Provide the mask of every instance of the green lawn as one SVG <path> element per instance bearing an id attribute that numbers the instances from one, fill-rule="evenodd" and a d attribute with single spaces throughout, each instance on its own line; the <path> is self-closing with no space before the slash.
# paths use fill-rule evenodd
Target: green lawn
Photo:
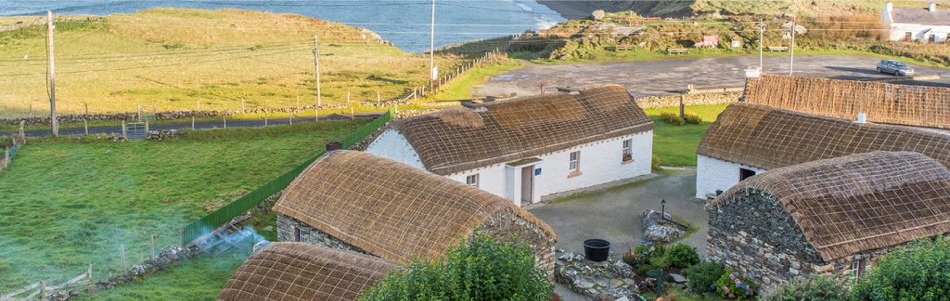
<path id="1" fill-rule="evenodd" d="M 175 245 L 179 240 L 179 229 L 189 222 L 276 177 L 313 155 L 332 139 L 342 137 L 368 121 L 358 119 L 265 128 L 216 130 L 192 132 L 182 139 L 159 142 L 134 141 L 122 143 L 99 141 L 78 141 L 74 138 L 29 143 L 22 148 L 8 170 L 0 173 L 0 256 L 0 293 L 40 280 L 47 280 L 55 283 L 79 274 L 91 263 L 97 276 L 103 277 L 121 270 L 119 247 L 125 245 L 129 262 L 139 262 L 149 251 L 149 236 L 155 233 L 158 246 Z"/>
<path id="2" fill-rule="evenodd" d="M 510 59 L 498 64 L 494 64 L 472 69 L 461 76 L 446 84 L 445 89 L 441 91 L 434 96 L 435 100 L 453 100 L 472 99 L 473 86 L 485 83 L 492 77 L 509 72 L 523 66 L 520 61 Z"/>
<path id="3" fill-rule="evenodd" d="M 717 104 L 715 105 L 698 105 L 686 107 L 686 112 L 699 115 L 704 122 L 699 125 L 693 125 L 673 126 L 659 119 L 660 113 L 665 112 L 678 113 L 678 107 L 655 108 L 645 109 L 646 114 L 653 120 L 655 125 L 653 150 L 654 156 L 658 157 L 662 166 L 695 166 L 697 161 L 696 156 L 696 151 L 699 143 L 709 126 L 727 106 L 727 104 Z"/>

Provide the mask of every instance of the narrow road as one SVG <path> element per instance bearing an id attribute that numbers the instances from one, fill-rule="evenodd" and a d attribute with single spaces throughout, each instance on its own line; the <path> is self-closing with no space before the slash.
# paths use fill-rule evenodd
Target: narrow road
<path id="1" fill-rule="evenodd" d="M 152 130 L 191 129 L 192 127 L 190 120 L 179 120 L 172 123 L 166 123 L 150 124 L 149 129 Z M 260 127 L 264 127 L 264 119 L 257 119 L 249 120 L 242 119 L 238 120 L 227 120 L 227 128 L 239 128 Z M 99 134 L 122 133 L 120 121 L 116 121 L 117 124 L 113 126 L 99 126 L 89 127 L 89 135 Z M 195 122 L 195 129 L 211 129 L 224 128 L 224 119 L 211 121 L 207 120 Z M 71 124 L 69 128 L 60 128 L 60 135 L 83 135 L 85 131 L 83 127 L 76 128 Z M 36 129 L 24 131 L 27 137 L 44 137 L 50 135 L 50 129 Z M 290 124 L 290 118 L 275 118 L 267 120 L 268 126 L 283 125 Z M 333 115 L 321 116 L 319 120 L 341 120 L 350 119 L 350 115 L 345 115 L 331 114 Z M 310 123 L 314 122 L 314 118 L 298 117 L 293 119 L 293 123 Z M 354 118 L 376 118 L 380 114 L 356 114 Z M 0 136 L 10 136 L 14 134 L 13 132 L 0 132 Z"/>
<path id="2" fill-rule="evenodd" d="M 555 93 L 557 87 L 568 87 L 578 89 L 609 83 L 623 85 L 636 97 L 674 94 L 685 89 L 688 84 L 701 88 L 742 87 L 745 79 L 745 68 L 759 65 L 759 56 L 657 60 L 651 61 L 550 65 L 544 65 L 529 63 L 523 68 L 492 78 L 489 83 L 476 87 L 473 92 L 474 97 L 496 96 L 501 97 L 538 95 L 542 89 L 547 93 Z M 897 80 L 893 75 L 876 73 L 875 66 L 881 59 L 864 56 L 840 56 L 819 55 L 815 56 L 796 56 L 794 61 L 795 75 L 858 80 Z M 930 67 L 914 66 L 917 76 L 936 76 L 940 78 L 923 81 L 901 81 L 901 83 L 950 87 L 950 70 Z M 765 74 L 788 74 L 789 58 L 785 57 L 765 57 L 764 64 Z"/>

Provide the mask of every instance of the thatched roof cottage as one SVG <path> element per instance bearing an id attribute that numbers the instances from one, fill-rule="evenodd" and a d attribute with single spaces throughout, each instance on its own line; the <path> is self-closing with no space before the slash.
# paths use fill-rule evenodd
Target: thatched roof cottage
<path id="1" fill-rule="evenodd" d="M 369 288 L 382 278 L 395 265 L 385 260 L 357 253 L 331 249 L 302 243 L 273 243 L 247 259 L 243 265 L 237 269 L 220 293 L 217 300 L 224 301 L 340 301 L 356 300 L 364 289 Z"/>
<path id="2" fill-rule="evenodd" d="M 848 120 L 817 116 L 754 104 L 738 103 L 729 106 L 708 129 L 698 148 L 696 198 L 704 198 L 726 190 L 742 180 L 764 171 L 813 161 L 875 151 L 914 151 L 929 156 L 946 166 L 950 166 L 950 133 L 933 130 L 855 122 Z"/>
<path id="3" fill-rule="evenodd" d="M 476 231 L 506 241 L 519 241 L 533 247 L 541 268 L 553 272 L 554 248 L 557 236 L 549 226 L 525 210 L 512 204 L 505 199 L 470 186 L 397 162 L 362 152 L 341 150 L 328 153 L 309 166 L 283 193 L 274 208 L 278 215 L 278 235 L 280 241 L 304 242 L 365 253 L 401 264 L 415 258 L 435 258 L 444 254 L 446 248 L 469 237 Z"/>
<path id="4" fill-rule="evenodd" d="M 706 206 L 709 217 L 708 255 L 711 260 L 723 262 L 729 267 L 744 274 L 755 282 L 769 286 L 807 275 L 822 274 L 834 277 L 859 275 L 879 256 L 891 249 L 916 239 L 950 233 L 950 172 L 944 164 L 919 153 L 909 152 L 871 152 L 811 162 L 772 170 L 742 181 Z"/>
<path id="5" fill-rule="evenodd" d="M 869 122 L 935 128 L 950 129 L 950 88 L 900 85 L 875 82 L 774 75 L 765 75 L 758 78 L 748 78 L 743 98 L 744 102 L 760 104 L 811 114 L 851 120 L 855 120 L 860 113 L 865 113 Z"/>
<path id="6" fill-rule="evenodd" d="M 450 109 L 394 122 L 369 144 L 366 151 L 476 187 L 507 199 L 518 205 L 525 205 L 574 192 L 617 184 L 651 172 L 652 140 L 652 123 L 627 91 L 621 86 L 612 85 L 581 91 L 575 94 L 550 94 L 491 103 L 475 108 Z"/>

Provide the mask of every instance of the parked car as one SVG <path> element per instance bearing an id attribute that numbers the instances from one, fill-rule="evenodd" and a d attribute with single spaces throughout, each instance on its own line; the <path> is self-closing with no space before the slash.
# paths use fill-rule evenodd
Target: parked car
<path id="1" fill-rule="evenodd" d="M 910 75 L 914 74 L 914 69 L 910 66 L 901 62 L 896 61 L 892 60 L 881 60 L 878 64 L 876 68 L 879 73 L 888 73 L 900 76 Z"/>

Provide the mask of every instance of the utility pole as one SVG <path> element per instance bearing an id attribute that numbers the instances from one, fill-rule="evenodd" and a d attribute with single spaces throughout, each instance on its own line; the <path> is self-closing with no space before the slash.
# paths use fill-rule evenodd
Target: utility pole
<path id="1" fill-rule="evenodd" d="M 316 84 L 317 94 L 317 107 L 320 107 L 322 103 L 321 96 L 321 83 L 320 76 L 319 59 L 318 42 L 318 38 L 316 34 L 314 34 L 313 39 L 314 46 L 313 50 L 315 69 Z"/>
<path id="2" fill-rule="evenodd" d="M 431 0 L 431 11 L 430 34 L 430 63 L 429 65 L 430 77 L 429 81 L 430 85 L 430 91 L 434 91 L 434 81 L 437 77 L 437 75 L 434 63 L 434 33 L 435 11 L 435 0 Z"/>
<path id="3" fill-rule="evenodd" d="M 765 22 L 760 20 L 759 26 L 760 32 L 759 46 L 760 58 L 760 71 L 759 69 L 760 74 L 763 73 L 764 64 L 763 63 L 763 50 L 765 26 Z"/>
<path id="4" fill-rule="evenodd" d="M 791 30 L 791 39 L 790 56 L 789 75 L 793 75 L 794 52 L 795 44 L 795 38 L 797 31 L 796 17 L 793 17 L 792 25 Z"/>
<path id="5" fill-rule="evenodd" d="M 47 34 L 48 54 L 49 71 L 48 69 L 49 81 L 50 115 L 51 125 L 51 134 L 53 137 L 57 137 L 59 133 L 58 128 L 58 123 L 56 111 L 55 80 L 54 48 L 54 25 L 52 12 L 48 9 L 47 20 L 48 30 Z"/>

